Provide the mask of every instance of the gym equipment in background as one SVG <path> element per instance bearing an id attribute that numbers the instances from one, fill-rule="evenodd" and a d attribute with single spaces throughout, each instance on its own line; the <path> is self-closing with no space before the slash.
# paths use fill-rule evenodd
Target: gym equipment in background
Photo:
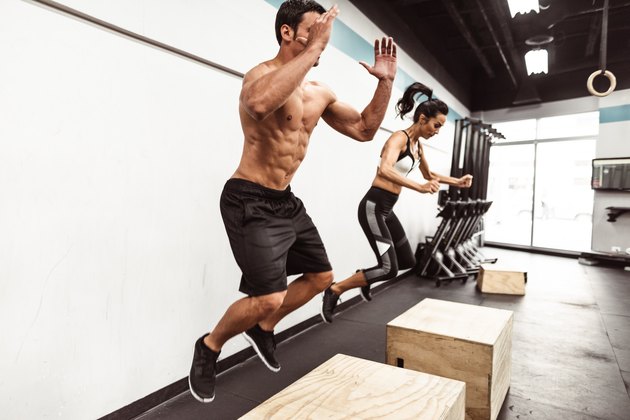
<path id="1" fill-rule="evenodd" d="M 455 129 L 450 176 L 457 178 L 469 173 L 474 177 L 470 188 L 463 188 L 449 186 L 448 197 L 451 201 L 464 200 L 485 200 L 487 196 L 489 162 L 490 148 L 496 139 L 503 139 L 505 137 L 489 124 L 484 123 L 480 120 L 466 118 L 455 121 Z"/>
<path id="2" fill-rule="evenodd" d="M 437 216 L 443 218 L 434 235 L 426 237 L 426 242 L 419 245 L 416 255 L 417 262 L 415 270 L 420 277 L 434 280 L 438 288 L 443 281 L 450 282 L 458 279 L 464 283 L 470 278 L 476 277 L 482 263 L 495 263 L 497 259 L 488 259 L 480 252 L 478 238 L 483 232 L 478 230 L 482 217 L 490 207 L 492 202 L 481 200 L 472 200 L 468 201 L 447 201 Z"/>
<path id="3" fill-rule="evenodd" d="M 588 77 L 586 85 L 588 92 L 592 95 L 599 97 L 603 97 L 607 96 L 615 90 L 617 83 L 616 78 L 613 73 L 606 68 L 607 41 L 608 29 L 608 22 L 609 0 L 604 0 L 604 6 L 602 12 L 602 19 L 600 43 L 600 69 L 595 71 Z M 605 91 L 601 92 L 596 89 L 593 84 L 595 78 L 600 75 L 601 75 L 607 78 L 609 83 L 609 88 Z"/>
<path id="4" fill-rule="evenodd" d="M 442 220 L 434 236 L 427 236 L 425 243 L 419 245 L 416 254 L 416 271 L 419 276 L 434 279 L 438 287 L 445 281 L 460 280 L 464 283 L 479 273 L 480 265 L 486 263 L 494 263 L 497 259 L 487 259 L 479 249 L 482 242 L 483 228 L 483 215 L 488 211 L 492 202 L 486 200 L 487 194 L 490 148 L 496 139 L 505 137 L 490 125 L 479 120 L 470 118 L 456 120 L 450 176 L 458 178 L 470 173 L 474 178 L 470 188 L 449 187 L 448 192 L 442 190 L 438 197 L 438 204 L 443 207 L 438 215 Z"/>

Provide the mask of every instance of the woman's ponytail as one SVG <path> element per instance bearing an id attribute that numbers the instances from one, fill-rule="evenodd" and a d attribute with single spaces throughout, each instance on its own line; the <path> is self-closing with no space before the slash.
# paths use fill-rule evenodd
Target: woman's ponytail
<path id="1" fill-rule="evenodd" d="M 413 110 L 416 103 L 415 99 L 416 95 L 420 94 L 425 95 L 427 99 L 419 103 L 414 114 L 414 121 L 416 123 L 421 113 L 428 118 L 434 117 L 439 113 L 446 115 L 448 114 L 448 107 L 442 100 L 432 98 L 433 90 L 421 83 L 415 82 L 407 87 L 403 95 L 396 104 L 397 115 L 402 119 L 405 115 Z"/>

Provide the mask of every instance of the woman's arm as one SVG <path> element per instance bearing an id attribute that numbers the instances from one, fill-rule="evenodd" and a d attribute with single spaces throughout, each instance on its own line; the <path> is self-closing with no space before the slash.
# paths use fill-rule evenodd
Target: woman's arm
<path id="1" fill-rule="evenodd" d="M 421 155 L 421 160 L 419 168 L 424 178 L 428 180 L 433 180 L 445 184 L 463 188 L 468 188 L 471 186 L 473 177 L 469 174 L 464 175 L 460 178 L 456 178 L 449 176 L 442 175 L 431 171 L 429 168 L 427 160 L 425 158 L 423 149 L 422 144 L 418 142 L 419 148 Z"/>
<path id="2" fill-rule="evenodd" d="M 421 193 L 433 193 L 439 191 L 439 185 L 437 181 L 431 180 L 425 184 L 421 184 L 406 177 L 401 175 L 394 167 L 397 161 L 399 155 L 406 147 L 406 136 L 401 132 L 396 132 L 386 141 L 381 154 L 381 161 L 378 169 L 377 176 L 387 181 L 391 182 L 400 186 L 412 189 Z"/>

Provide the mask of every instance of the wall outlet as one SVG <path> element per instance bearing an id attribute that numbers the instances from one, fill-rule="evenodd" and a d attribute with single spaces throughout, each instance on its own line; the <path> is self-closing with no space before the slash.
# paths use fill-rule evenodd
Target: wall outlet
<path id="1" fill-rule="evenodd" d="M 611 252 L 616 253 L 620 253 L 621 251 L 621 247 L 617 246 L 612 246 L 611 248 Z"/>

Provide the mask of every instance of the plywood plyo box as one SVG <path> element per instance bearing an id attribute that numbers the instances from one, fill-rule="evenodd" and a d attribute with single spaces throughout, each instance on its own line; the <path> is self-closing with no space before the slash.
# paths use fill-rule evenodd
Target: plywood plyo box
<path id="1" fill-rule="evenodd" d="M 511 341 L 513 318 L 512 311 L 491 308 L 432 299 L 424 300 L 387 324 L 387 363 L 405 368 L 466 382 L 466 418 L 495 420 L 500 410 L 510 385 L 511 369 Z"/>
<path id="2" fill-rule="evenodd" d="M 525 295 L 525 284 L 527 280 L 527 273 L 510 268 L 497 265 L 482 264 L 477 281 L 477 287 L 482 293 L 488 293 L 518 295 Z"/>
<path id="3" fill-rule="evenodd" d="M 465 384 L 461 382 L 349 356 L 338 354 L 240 418 L 242 419 L 293 419 L 390 419 L 394 420 L 411 419 L 425 419 L 464 420 Z"/>

